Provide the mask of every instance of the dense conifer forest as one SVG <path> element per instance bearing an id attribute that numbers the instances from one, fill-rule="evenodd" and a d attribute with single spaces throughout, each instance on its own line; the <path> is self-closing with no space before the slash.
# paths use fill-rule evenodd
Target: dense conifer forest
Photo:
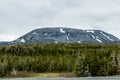
<path id="1" fill-rule="evenodd" d="M 118 44 L 87 44 L 69 43 L 54 44 L 50 43 L 52 44 L 21 44 L 15 45 L 1 46 L 0 49 L 0 76 L 3 77 L 16 71 L 27 71 L 39 73 L 44 72 L 74 72 L 78 76 L 84 77 L 85 76 L 109 76 L 119 74 L 120 68 L 120 45 Z"/>

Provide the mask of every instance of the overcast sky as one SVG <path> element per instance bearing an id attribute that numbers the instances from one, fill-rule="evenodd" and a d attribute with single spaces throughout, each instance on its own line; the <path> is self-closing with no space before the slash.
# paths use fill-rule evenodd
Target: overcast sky
<path id="1" fill-rule="evenodd" d="M 37 28 L 50 27 L 66 27 L 84 29 L 99 29 L 114 35 L 120 38 L 120 0 L 0 0 L 0 41 L 11 41 L 27 33 L 32 30 Z"/>

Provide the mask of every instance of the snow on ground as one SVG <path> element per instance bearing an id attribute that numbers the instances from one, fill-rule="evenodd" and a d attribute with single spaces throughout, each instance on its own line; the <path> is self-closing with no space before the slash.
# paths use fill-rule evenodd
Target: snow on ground
<path id="1" fill-rule="evenodd" d="M 44 33 L 45 36 L 49 34 L 48 33 Z"/>
<path id="2" fill-rule="evenodd" d="M 108 36 L 102 32 L 100 32 L 100 33 L 111 41 L 115 41 L 112 39 Z"/>
<path id="3" fill-rule="evenodd" d="M 56 40 L 55 43 L 58 43 Z"/>
<path id="4" fill-rule="evenodd" d="M 21 39 L 21 42 L 24 42 L 22 43 L 27 42 L 23 39 Z"/>
<path id="5" fill-rule="evenodd" d="M 98 37 L 97 35 L 96 40 L 101 43 L 102 43 L 102 42 Z"/>
<path id="6" fill-rule="evenodd" d="M 68 41 L 69 39 L 69 34 L 68 32 L 67 39 Z"/>
<path id="7" fill-rule="evenodd" d="M 31 33 L 34 35 L 38 35 L 38 33 L 36 32 Z"/>
<path id="8" fill-rule="evenodd" d="M 86 30 L 86 32 L 89 32 L 94 33 L 94 31 L 92 30 Z"/>
<path id="9" fill-rule="evenodd" d="M 96 38 L 94 37 L 96 36 L 92 35 L 93 38 Z"/>
<path id="10" fill-rule="evenodd" d="M 60 30 L 61 33 L 66 33 L 66 31 L 64 31 L 61 27 Z"/>
<path id="11" fill-rule="evenodd" d="M 79 43 L 81 43 L 81 41 L 76 41 Z"/>

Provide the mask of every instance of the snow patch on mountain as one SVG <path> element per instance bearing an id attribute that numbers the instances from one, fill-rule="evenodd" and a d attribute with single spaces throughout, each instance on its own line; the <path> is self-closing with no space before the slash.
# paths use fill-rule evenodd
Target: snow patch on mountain
<path id="1" fill-rule="evenodd" d="M 76 41 L 79 43 L 81 43 L 81 41 Z"/>
<path id="2" fill-rule="evenodd" d="M 61 33 L 66 33 L 66 31 L 64 31 L 61 27 L 60 30 Z"/>
<path id="3" fill-rule="evenodd" d="M 38 33 L 36 32 L 31 33 L 34 35 L 38 35 Z"/>
<path id="4" fill-rule="evenodd" d="M 68 32 L 67 39 L 68 41 L 69 39 L 69 34 Z"/>
<path id="5" fill-rule="evenodd" d="M 21 41 L 22 43 L 27 42 L 23 39 L 21 39 Z"/>
<path id="6" fill-rule="evenodd" d="M 56 44 L 59 42 L 55 41 Z"/>
<path id="7" fill-rule="evenodd" d="M 115 41 L 114 40 L 102 32 L 100 32 L 100 33 L 111 41 Z"/>
<path id="8" fill-rule="evenodd" d="M 97 35 L 96 40 L 101 43 L 102 43 L 102 42 L 98 37 Z"/>
<path id="9" fill-rule="evenodd" d="M 92 37 L 92 38 L 96 38 L 93 34 Z"/>
<path id="10" fill-rule="evenodd" d="M 44 33 L 45 36 L 49 34 L 48 33 Z"/>
<path id="11" fill-rule="evenodd" d="M 90 31 L 90 33 L 94 33 L 94 31 L 92 30 L 84 30 L 89 33 Z"/>

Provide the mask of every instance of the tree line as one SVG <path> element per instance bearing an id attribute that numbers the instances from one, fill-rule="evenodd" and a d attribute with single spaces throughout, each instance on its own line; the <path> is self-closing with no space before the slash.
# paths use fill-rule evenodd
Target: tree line
<path id="1" fill-rule="evenodd" d="M 120 65 L 119 67 L 120 57 L 120 45 L 118 44 L 84 44 L 70 43 L 66 43 L 56 44 L 50 43 L 52 44 L 21 44 L 13 45 L 1 46 L 0 49 L 0 76 L 3 77 L 10 74 L 15 70 L 16 71 L 23 71 L 42 72 L 72 72 L 76 73 L 77 76 L 104 76 L 115 75 L 119 73 Z"/>

